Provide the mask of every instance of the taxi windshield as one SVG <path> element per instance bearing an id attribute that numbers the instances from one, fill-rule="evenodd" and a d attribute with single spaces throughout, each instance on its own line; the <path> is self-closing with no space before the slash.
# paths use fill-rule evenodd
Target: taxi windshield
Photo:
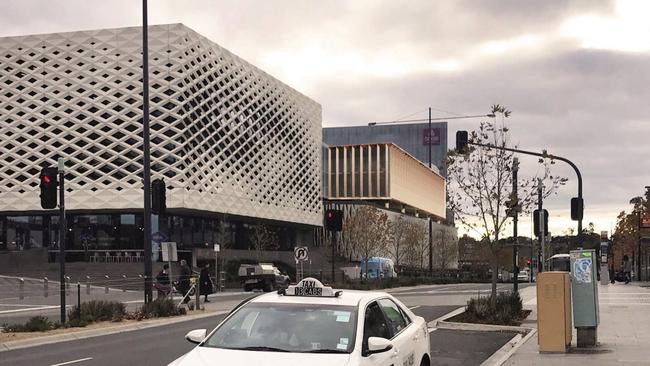
<path id="1" fill-rule="evenodd" d="M 324 353 L 349 353 L 353 350 L 356 331 L 356 307 L 335 305 L 329 306 L 320 304 L 252 303 L 241 308 L 219 327 L 201 346 L 210 347 L 257 351 Z"/>

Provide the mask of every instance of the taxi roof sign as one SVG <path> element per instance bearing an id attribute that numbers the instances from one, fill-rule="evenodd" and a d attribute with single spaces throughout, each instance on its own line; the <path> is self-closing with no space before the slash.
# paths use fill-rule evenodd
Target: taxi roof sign
<path id="1" fill-rule="evenodd" d="M 325 286 L 318 280 L 314 278 L 309 277 L 305 278 L 295 285 L 290 285 L 284 292 L 285 295 L 290 296 L 299 296 L 322 297 L 337 297 L 341 295 L 341 291 L 334 291 L 330 286 Z"/>

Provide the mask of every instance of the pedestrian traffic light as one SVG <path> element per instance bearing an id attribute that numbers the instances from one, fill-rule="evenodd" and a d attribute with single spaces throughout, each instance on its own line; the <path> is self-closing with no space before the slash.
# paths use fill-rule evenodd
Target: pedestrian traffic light
<path id="1" fill-rule="evenodd" d="M 509 195 L 508 199 L 504 202 L 506 207 L 506 216 L 509 217 L 515 217 L 520 211 L 522 209 L 517 196 L 514 192 Z"/>
<path id="2" fill-rule="evenodd" d="M 468 143 L 468 132 L 466 131 L 457 131 L 456 134 L 456 148 L 457 152 L 463 154 L 466 152 Z"/>
<path id="3" fill-rule="evenodd" d="M 584 203 L 582 198 L 575 197 L 571 199 L 571 219 L 575 221 L 578 221 L 583 219 L 583 209 Z"/>
<path id="4" fill-rule="evenodd" d="M 57 207 L 57 191 L 58 185 L 57 172 L 58 174 L 57 168 L 51 167 L 43 167 L 40 173 L 39 180 L 40 178 L 40 191 L 41 207 L 44 209 L 53 209 Z"/>
<path id="5" fill-rule="evenodd" d="M 539 210 L 535 209 L 533 213 L 534 231 L 535 235 L 539 237 L 541 236 L 540 223 L 540 217 Z M 549 235 L 548 226 L 548 217 L 549 215 L 547 210 L 543 208 L 543 219 L 544 235 L 547 236 Z"/>
<path id="6" fill-rule="evenodd" d="M 325 216 L 326 230 L 331 231 L 337 232 L 338 231 L 342 231 L 343 223 L 343 211 L 335 209 L 327 209 Z"/>
<path id="7" fill-rule="evenodd" d="M 151 209 L 152 207 L 152 212 L 159 215 L 164 213 L 166 209 L 166 188 L 165 183 L 163 179 L 156 179 L 152 181 L 152 191 L 151 189 L 152 197 L 152 202 Z"/>

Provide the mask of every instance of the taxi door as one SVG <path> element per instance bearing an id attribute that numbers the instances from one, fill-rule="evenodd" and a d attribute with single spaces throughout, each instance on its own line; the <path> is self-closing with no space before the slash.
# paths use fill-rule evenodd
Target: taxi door
<path id="1" fill-rule="evenodd" d="M 367 306 L 365 312 L 363 319 L 363 334 L 362 347 L 361 366 L 402 366 L 398 359 L 399 355 L 399 349 L 395 345 L 393 349 L 383 352 L 364 356 L 364 350 L 367 350 L 368 340 L 371 337 L 379 337 L 389 339 L 392 337 L 387 320 L 378 302 L 374 301 Z"/>
<path id="2" fill-rule="evenodd" d="M 422 337 L 421 330 L 417 325 L 412 323 L 401 308 L 395 302 L 388 298 L 377 300 L 385 316 L 391 336 L 390 338 L 398 352 L 395 365 L 406 366 L 415 366 L 420 364 L 421 355 L 415 352 L 421 348 L 420 343 L 428 341 Z"/>

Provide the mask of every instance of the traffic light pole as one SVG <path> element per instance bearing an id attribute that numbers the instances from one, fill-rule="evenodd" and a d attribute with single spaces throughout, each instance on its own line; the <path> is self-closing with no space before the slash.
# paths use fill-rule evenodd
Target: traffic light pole
<path id="1" fill-rule="evenodd" d="M 429 276 L 432 277 L 433 275 L 433 242 L 432 238 L 433 224 L 431 217 L 428 221 L 429 241 L 429 264 L 428 262 Z M 431 132 L 432 126 L 431 111 L 431 107 L 429 107 L 429 116 L 428 129 L 429 127 L 428 136 L 428 142 L 429 164 L 429 169 L 432 169 L 432 139 Z"/>
<path id="2" fill-rule="evenodd" d="M 540 233 L 539 233 L 541 252 L 541 260 L 538 264 L 538 272 L 544 272 L 545 256 L 545 235 L 546 229 L 544 221 L 543 198 L 543 186 L 542 179 L 538 177 L 538 205 L 539 223 Z"/>
<path id="3" fill-rule="evenodd" d="M 143 212 L 144 220 L 143 236 L 144 244 L 144 264 L 145 280 L 144 287 L 145 291 L 144 296 L 144 302 L 149 303 L 153 301 L 152 290 L 152 252 L 151 229 L 152 225 L 151 220 L 151 183 L 150 160 L 150 141 L 149 118 L 149 90 L 148 55 L 148 31 L 147 0 L 142 0 L 143 14 L 143 26 L 142 30 L 143 38 L 143 168 L 144 202 Z"/>
<path id="4" fill-rule="evenodd" d="M 500 150 L 508 151 L 518 153 L 556 160 L 562 161 L 570 165 L 574 170 L 577 176 L 578 184 L 578 198 L 581 202 L 583 201 L 582 190 L 582 177 L 580 172 L 576 165 L 568 159 L 563 157 L 546 153 L 547 152 L 541 153 L 511 148 L 496 146 L 489 144 L 481 144 L 467 141 L 468 145 L 471 145 Z M 581 235 L 582 231 L 582 217 L 578 220 L 578 235 Z"/>
<path id="5" fill-rule="evenodd" d="M 513 221 L 513 235 L 515 242 L 513 248 L 513 272 L 514 276 L 513 281 L 513 292 L 518 292 L 518 275 L 519 271 L 518 262 L 518 247 L 519 243 L 518 238 L 518 207 L 516 206 L 514 210 Z M 514 198 L 517 202 L 517 206 L 518 206 L 518 170 L 519 162 L 517 158 L 513 158 L 513 163 L 512 174 L 513 186 L 512 190 Z"/>
<path id="6" fill-rule="evenodd" d="M 60 275 L 60 315 L 61 325 L 65 324 L 66 318 L 66 305 L 65 282 L 65 239 L 67 230 L 65 208 L 65 194 L 64 181 L 65 177 L 64 166 L 64 162 L 63 158 L 59 158 L 58 163 L 58 167 L 59 199 L 59 253 Z"/>

